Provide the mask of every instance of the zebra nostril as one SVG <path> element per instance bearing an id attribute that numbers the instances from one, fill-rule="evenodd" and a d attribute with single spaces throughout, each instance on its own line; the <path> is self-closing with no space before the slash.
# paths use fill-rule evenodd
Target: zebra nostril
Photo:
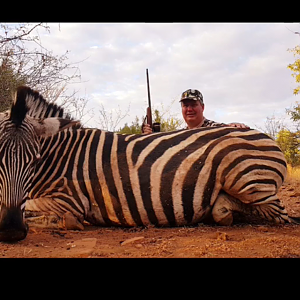
<path id="1" fill-rule="evenodd" d="M 27 235 L 28 230 L 27 228 L 29 227 L 25 226 L 26 227 L 22 230 L 10 230 L 0 231 L 0 242 L 17 242 L 24 239 Z"/>
<path id="2" fill-rule="evenodd" d="M 1 206 L 0 215 L 0 241 L 7 242 L 13 242 L 21 240 L 25 238 L 27 234 L 28 229 L 28 225 L 24 223 L 22 210 L 19 208 L 8 208 L 5 206 Z"/>

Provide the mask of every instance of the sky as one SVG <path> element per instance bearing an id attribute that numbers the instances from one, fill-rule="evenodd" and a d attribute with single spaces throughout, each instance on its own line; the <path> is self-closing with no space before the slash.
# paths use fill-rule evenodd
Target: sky
<path id="1" fill-rule="evenodd" d="M 149 71 L 152 108 L 167 111 L 167 115 L 182 119 L 179 101 L 181 93 L 189 88 L 201 90 L 205 105 L 204 116 L 209 119 L 223 123 L 242 122 L 253 128 L 263 128 L 267 117 L 274 115 L 280 117 L 285 116 L 285 109 L 290 108 L 299 100 L 300 95 L 292 95 L 296 84 L 287 65 L 294 62 L 294 55 L 286 50 L 300 44 L 300 36 L 291 32 L 300 30 L 300 23 L 93 23 L 49 23 L 50 33 L 40 30 L 39 33 L 43 46 L 52 51 L 56 55 L 61 55 L 69 49 L 69 62 L 79 62 L 81 82 L 70 85 L 69 90 L 78 90 L 77 95 L 88 99 L 87 110 L 93 111 L 92 115 L 85 116 L 83 121 L 86 126 L 99 127 L 99 110 L 101 106 L 116 119 L 117 107 L 123 113 L 129 112 L 118 124 L 117 129 L 126 123 L 130 125 L 137 115 L 140 119 L 146 113 L 147 103 L 146 67 Z"/>

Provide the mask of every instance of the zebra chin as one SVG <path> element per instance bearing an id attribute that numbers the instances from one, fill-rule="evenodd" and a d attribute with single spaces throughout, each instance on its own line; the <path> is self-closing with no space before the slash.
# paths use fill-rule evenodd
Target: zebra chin
<path id="1" fill-rule="evenodd" d="M 19 241 L 23 239 L 27 236 L 28 228 L 27 224 L 24 223 L 22 210 L 19 208 L 6 208 L 8 207 L 2 205 L 0 209 L 0 242 L 15 242 Z"/>

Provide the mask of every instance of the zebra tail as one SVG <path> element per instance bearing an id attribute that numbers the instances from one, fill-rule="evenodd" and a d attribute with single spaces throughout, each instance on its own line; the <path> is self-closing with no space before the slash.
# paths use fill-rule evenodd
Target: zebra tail
<path id="1" fill-rule="evenodd" d="M 300 217 L 293 217 L 289 216 L 290 222 L 293 224 L 300 224 Z"/>

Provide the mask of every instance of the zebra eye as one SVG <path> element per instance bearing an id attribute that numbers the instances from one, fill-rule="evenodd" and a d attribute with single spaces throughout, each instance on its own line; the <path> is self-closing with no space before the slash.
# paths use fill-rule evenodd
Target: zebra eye
<path id="1" fill-rule="evenodd" d="M 39 153 L 36 155 L 35 162 L 36 163 L 41 159 L 41 155 Z"/>
<path id="2" fill-rule="evenodd" d="M 39 162 L 40 158 L 41 160 L 41 155 L 38 153 L 35 158 L 32 162 L 32 165 L 34 165 Z"/>

